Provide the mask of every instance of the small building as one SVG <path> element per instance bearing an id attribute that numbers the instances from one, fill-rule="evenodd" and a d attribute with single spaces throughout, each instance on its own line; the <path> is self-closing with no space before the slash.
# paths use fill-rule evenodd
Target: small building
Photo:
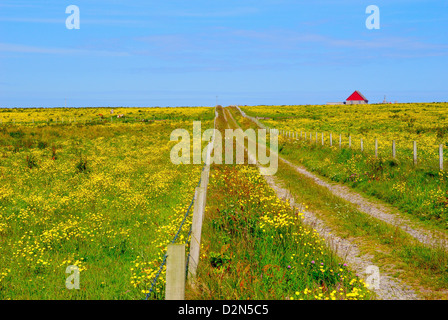
<path id="1" fill-rule="evenodd" d="M 327 105 L 334 105 L 353 104 L 368 104 L 368 100 L 366 99 L 364 95 L 363 95 L 357 90 L 351 94 L 346 100 L 345 102 L 327 102 Z"/>
<path id="2" fill-rule="evenodd" d="M 357 90 L 349 96 L 346 100 L 345 104 L 368 104 L 368 100 Z"/>

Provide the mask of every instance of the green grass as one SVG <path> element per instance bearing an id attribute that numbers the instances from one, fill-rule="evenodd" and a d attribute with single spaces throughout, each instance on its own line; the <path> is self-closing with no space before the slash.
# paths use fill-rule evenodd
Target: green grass
<path id="1" fill-rule="evenodd" d="M 198 274 L 199 292 L 192 293 L 188 298 L 201 299 L 321 299 L 329 298 L 342 299 L 352 298 L 359 299 L 366 299 L 372 296 L 359 279 L 331 251 L 317 233 L 303 226 L 298 212 L 289 209 L 288 205 L 280 201 L 259 175 L 257 169 L 241 168 L 237 165 L 213 167 L 208 199 L 208 208 L 203 230 L 202 258 Z"/>

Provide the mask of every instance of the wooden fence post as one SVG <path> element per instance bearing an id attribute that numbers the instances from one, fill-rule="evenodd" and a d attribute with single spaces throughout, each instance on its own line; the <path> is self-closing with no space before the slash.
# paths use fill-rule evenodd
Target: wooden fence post
<path id="1" fill-rule="evenodd" d="M 415 140 L 413 143 L 413 155 L 414 165 L 417 165 L 417 143 Z"/>
<path id="2" fill-rule="evenodd" d="M 443 166 L 444 168 L 443 161 L 443 144 L 440 144 L 439 147 L 439 168 L 442 172 L 443 170 Z"/>
<path id="3" fill-rule="evenodd" d="M 185 248 L 185 244 L 169 244 L 167 249 L 166 272 L 166 285 L 165 300 L 185 300 L 185 269 L 186 265 Z"/>
<path id="4" fill-rule="evenodd" d="M 198 264 L 200 256 L 200 249 L 201 239 L 202 225 L 204 210 L 204 205 L 203 201 L 205 192 L 204 187 L 197 187 L 196 192 L 197 198 L 195 199 L 194 206 L 193 216 L 191 237 L 190 244 L 190 254 L 188 270 L 188 280 L 189 284 L 193 286 L 195 281 Z"/>
<path id="5" fill-rule="evenodd" d="M 396 158 L 396 149 L 395 140 L 393 140 L 392 145 L 392 154 L 393 158 Z"/>
<path id="6" fill-rule="evenodd" d="M 322 132 L 321 134 L 322 146 L 324 146 L 324 133 Z"/>
<path id="7" fill-rule="evenodd" d="M 378 158 L 378 141 L 379 140 L 375 139 L 375 157 Z"/>
<path id="8" fill-rule="evenodd" d="M 341 150 L 342 146 L 342 134 L 340 134 L 339 137 L 339 147 Z"/>
<path id="9" fill-rule="evenodd" d="M 315 132 L 315 142 L 317 145 L 318 141 L 318 134 L 319 133 Z"/>
<path id="10" fill-rule="evenodd" d="M 201 184 L 200 186 L 204 189 L 202 201 L 202 205 L 205 210 L 206 203 L 206 200 L 207 192 L 206 192 L 208 184 L 209 178 L 210 167 L 209 166 L 205 166 L 204 170 L 201 175 Z M 202 214 L 202 219 L 204 218 Z"/>
<path id="11" fill-rule="evenodd" d="M 360 144 L 361 152 L 363 152 L 363 140 L 364 139 L 360 138 Z"/>

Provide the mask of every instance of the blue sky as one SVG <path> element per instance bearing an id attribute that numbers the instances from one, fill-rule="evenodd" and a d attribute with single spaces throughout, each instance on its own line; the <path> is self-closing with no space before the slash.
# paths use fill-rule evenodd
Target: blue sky
<path id="1" fill-rule="evenodd" d="M 402 102 L 448 101 L 448 2 L 444 0 L 395 0 L 286 1 L 279 0 L 139 1 L 114 1 L 50 0 L 46 1 L 0 0 L 0 107 L 54 107 L 67 105 L 77 107 L 108 106 L 212 106 L 217 102 L 222 105 L 293 104 L 322 104 L 328 101 L 342 101 L 358 89 L 372 102 L 381 102 L 386 94 L 388 100 Z M 66 7 L 73 4 L 80 8 L 80 30 L 70 30 L 65 27 Z M 380 30 L 368 30 L 365 25 L 367 5 L 377 5 L 380 9 Z"/>

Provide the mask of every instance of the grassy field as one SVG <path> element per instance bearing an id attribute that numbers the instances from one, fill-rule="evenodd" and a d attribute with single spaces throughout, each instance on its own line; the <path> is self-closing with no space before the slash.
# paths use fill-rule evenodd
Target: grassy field
<path id="1" fill-rule="evenodd" d="M 351 135 L 354 148 L 359 149 L 359 139 L 363 138 L 365 142 L 365 149 L 370 152 L 374 146 L 372 142 L 378 137 L 380 154 L 391 155 L 391 141 L 395 140 L 397 144 L 397 155 L 402 158 L 412 153 L 412 141 L 416 140 L 423 155 L 436 155 L 438 144 L 445 144 L 448 148 L 448 103 L 411 103 L 409 104 L 338 105 L 333 106 L 321 105 L 289 106 L 254 106 L 241 108 L 250 116 L 263 118 L 262 122 L 271 127 L 299 132 L 317 133 L 325 133 L 325 140 L 328 146 L 330 131 L 334 134 L 334 139 L 336 143 L 336 135 L 343 134 L 343 144 L 348 145 L 347 136 Z"/>
<path id="2" fill-rule="evenodd" d="M 387 202 L 432 226 L 444 229 L 448 229 L 448 171 L 440 171 L 438 163 L 438 146 L 442 143 L 445 147 L 445 169 L 448 168 L 446 149 L 448 148 L 448 104 L 444 103 L 431 104 L 362 105 L 332 106 L 259 106 L 241 108 L 250 116 L 266 118 L 259 120 L 268 126 L 284 130 L 307 134 L 307 139 L 296 140 L 281 138 L 279 149 L 281 155 L 335 181 L 342 182 L 367 194 Z M 418 144 L 418 164 L 414 166 L 412 152 L 413 140 Z M 396 141 L 396 158 L 392 158 L 391 149 L 392 140 Z M 374 139 L 378 139 L 379 150 L 377 159 L 374 154 Z M 364 152 L 360 150 L 360 138 L 364 140 Z M 339 148 L 339 134 L 343 135 L 342 148 Z M 333 147 L 329 142 L 329 133 L 333 134 Z M 348 146 L 348 135 L 351 135 L 352 147 Z M 324 147 L 321 141 L 321 133 L 324 133 Z M 314 133 L 318 132 L 317 142 Z M 312 132 L 312 139 L 308 138 Z"/>
<path id="3" fill-rule="evenodd" d="M 210 120 L 213 116 L 209 107 L 192 107 L 161 108 L 157 107 L 151 108 L 133 108 L 123 107 L 115 108 L 103 107 L 101 108 L 6 108 L 0 109 L 0 125 L 4 124 L 38 125 L 69 123 L 110 122 L 126 122 L 146 120 L 189 120 L 193 119 L 198 120 Z M 119 118 L 118 115 L 124 116 Z"/>
<path id="4" fill-rule="evenodd" d="M 0 109 L 0 299 L 144 299 L 163 260 L 167 246 L 177 232 L 191 201 L 200 176 L 202 165 L 173 165 L 170 159 L 170 151 L 177 141 L 169 141 L 172 130 L 183 128 L 191 132 L 193 120 L 202 120 L 202 130 L 213 127 L 214 108 L 195 108 L 115 109 L 111 119 L 110 109 Z M 198 272 L 198 286 L 187 290 L 188 299 L 247 299 L 362 300 L 375 298 L 362 279 L 331 250 L 316 230 L 303 224 L 303 213 L 278 198 L 254 165 L 212 165 L 203 230 L 201 256 Z M 417 166 L 403 158 L 393 159 L 382 151 L 376 159 L 368 149 L 364 152 L 351 147 L 331 147 L 312 141 L 279 137 L 279 151 L 281 156 L 337 181 L 341 181 L 365 193 L 385 200 L 434 227 L 445 229 L 448 225 L 447 173 L 432 168 L 430 163 L 421 163 Z M 422 245 L 403 231 L 367 216 L 351 205 L 338 199 L 281 163 L 276 177 L 299 199 L 332 227 L 340 236 L 361 241 L 364 252 L 372 255 L 378 266 L 399 265 L 402 278 L 410 279 L 433 290 L 429 298 L 440 298 L 448 286 L 447 270 L 448 256 L 444 250 Z M 271 119 L 260 120 L 273 128 L 300 132 L 299 122 L 308 123 L 302 130 L 323 129 L 318 123 L 330 124 L 323 113 L 319 119 L 304 119 L 299 106 L 278 110 L 273 107 L 243 107 L 249 115 L 262 115 Z M 242 117 L 236 108 L 218 108 L 217 128 L 222 132 L 227 128 L 257 128 L 254 123 Z M 80 290 L 68 290 L 65 285 L 70 264 L 80 268 Z M 163 268 L 150 299 L 164 299 L 166 269 Z M 428 145 L 440 143 L 447 135 L 429 129 L 423 133 Z M 345 117 L 346 127 L 355 128 L 373 112 L 365 106 L 366 117 Z M 188 233 L 192 218 L 189 214 L 176 243 L 188 243 Z M 413 132 L 398 130 L 398 121 L 395 132 L 414 139 Z M 370 129 L 379 134 L 391 123 Z M 358 134 L 350 129 L 350 133 L 354 141 Z M 399 155 L 405 154 L 405 149 L 396 149 Z M 115 118 L 120 113 L 126 113 L 125 118 Z M 429 127 L 429 115 L 424 124 Z M 424 125 L 415 119 L 414 125 Z"/>
<path id="5" fill-rule="evenodd" d="M 24 126 L 11 124 L 0 126 L 0 299 L 143 299 L 160 264 L 168 244 L 176 232 L 190 203 L 200 176 L 202 165 L 176 166 L 170 162 L 170 151 L 175 141 L 170 142 L 170 133 L 177 128 L 191 129 L 192 119 L 203 118 L 202 129 L 213 127 L 214 108 L 173 110 L 179 117 L 166 121 L 155 121 L 132 123 L 69 124 Z M 80 290 L 66 290 L 66 267 L 76 264 L 80 270 Z M 157 284 L 155 298 L 163 298 L 165 276 L 163 272 Z M 178 238 L 178 242 L 185 242 L 191 219 L 191 215 Z M 73 110 L 73 115 L 88 110 Z M 59 111 L 51 109 L 45 112 L 52 113 Z"/>

